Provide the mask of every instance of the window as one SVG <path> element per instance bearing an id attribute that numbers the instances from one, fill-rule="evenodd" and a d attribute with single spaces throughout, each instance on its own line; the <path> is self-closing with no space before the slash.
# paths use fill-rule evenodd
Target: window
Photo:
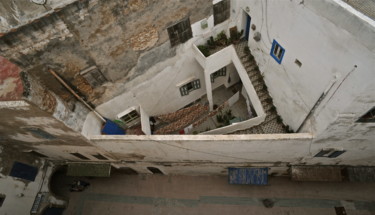
<path id="1" fill-rule="evenodd" d="M 215 78 L 222 76 L 226 76 L 226 67 L 224 67 L 219 70 L 215 72 L 210 75 L 211 81 L 211 83 L 214 83 Z"/>
<path id="2" fill-rule="evenodd" d="M 302 65 L 302 64 L 297 58 L 295 61 L 295 65 L 296 63 L 300 68 Z"/>
<path id="3" fill-rule="evenodd" d="M 34 135 L 45 139 L 56 139 L 56 137 L 51 134 L 50 134 L 47 132 L 37 127 L 28 127 L 24 128 L 24 129 L 30 132 Z"/>
<path id="4" fill-rule="evenodd" d="M 83 155 L 79 153 L 71 153 L 71 155 L 72 155 L 83 160 L 89 160 L 89 158 L 88 158 Z"/>
<path id="5" fill-rule="evenodd" d="M 192 38 L 192 31 L 190 23 L 189 17 L 188 17 L 178 22 L 180 23 L 174 24 L 174 25 L 167 28 L 168 33 L 170 40 L 171 46 L 175 46 L 181 43 L 183 43 Z"/>
<path id="6" fill-rule="evenodd" d="M 154 174 L 163 174 L 163 172 L 159 169 L 155 167 L 148 167 L 146 168 Z"/>
<path id="7" fill-rule="evenodd" d="M 347 151 L 343 150 L 329 149 L 328 149 L 323 149 L 313 157 L 322 157 L 335 158 L 344 153 L 345 152 Z"/>
<path id="8" fill-rule="evenodd" d="M 374 123 L 375 121 L 375 107 L 374 107 L 364 115 L 357 120 L 357 122 L 368 123 L 372 123 L 370 122 Z"/>
<path id="9" fill-rule="evenodd" d="M 81 74 L 85 79 L 90 85 L 90 86 L 94 88 L 99 86 L 106 82 L 107 81 L 106 79 L 100 71 L 96 66 L 92 66 L 80 72 L 80 76 Z"/>
<path id="10" fill-rule="evenodd" d="M 0 194 L 0 208 L 2 206 L 5 199 L 5 195 Z"/>
<path id="11" fill-rule="evenodd" d="M 104 156 L 98 153 L 98 154 L 91 155 L 94 157 L 100 160 L 107 160 L 109 159 Z"/>
<path id="12" fill-rule="evenodd" d="M 214 25 L 220 24 L 221 23 L 228 19 L 230 16 L 230 1 L 228 0 L 223 0 L 213 5 L 214 23 Z"/>
<path id="13" fill-rule="evenodd" d="M 121 167 L 120 169 L 114 170 L 117 172 L 128 175 L 136 175 L 139 173 L 133 169 L 129 167 Z"/>
<path id="14" fill-rule="evenodd" d="M 192 91 L 200 88 L 200 80 L 198 79 L 195 80 L 190 82 L 186 84 L 181 87 L 180 86 L 180 90 L 181 96 L 183 96 L 187 95 Z"/>
<path id="15" fill-rule="evenodd" d="M 29 152 L 31 154 L 35 156 L 43 158 L 45 158 L 49 157 L 36 151 L 33 150 Z"/>
<path id="16" fill-rule="evenodd" d="M 134 121 L 139 118 L 139 115 L 137 111 L 135 110 L 132 111 L 122 117 L 121 116 L 121 120 L 125 123 L 129 123 L 133 121 Z"/>
<path id="17" fill-rule="evenodd" d="M 281 63 L 281 62 L 285 53 L 285 49 L 282 47 L 280 45 L 276 40 L 273 40 L 273 42 L 270 54 L 280 65 Z"/>

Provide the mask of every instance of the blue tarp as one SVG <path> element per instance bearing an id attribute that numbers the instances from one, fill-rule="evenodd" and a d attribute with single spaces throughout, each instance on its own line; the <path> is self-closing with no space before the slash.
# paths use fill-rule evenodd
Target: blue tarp
<path id="1" fill-rule="evenodd" d="M 268 183 L 268 168 L 229 168 L 228 171 L 228 176 L 229 184 L 244 184 L 263 185 L 267 185 Z"/>
<path id="2" fill-rule="evenodd" d="M 106 119 L 106 122 L 103 128 L 102 129 L 102 134 L 111 135 L 126 135 L 125 130 L 120 127 L 115 123 L 110 120 Z"/>
<path id="3" fill-rule="evenodd" d="M 14 177 L 31 181 L 34 181 L 36 176 L 38 172 L 38 168 L 36 167 L 25 164 L 15 161 L 9 175 L 13 177 Z"/>

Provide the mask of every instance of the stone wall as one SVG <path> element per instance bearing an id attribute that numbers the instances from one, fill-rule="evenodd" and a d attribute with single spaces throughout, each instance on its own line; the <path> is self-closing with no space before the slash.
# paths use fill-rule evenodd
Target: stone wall
<path id="1" fill-rule="evenodd" d="M 148 0 L 142 1 L 138 0 L 116 1 L 93 0 L 93 1 L 84 0 L 71 3 L 58 11 L 17 29 L 13 32 L 8 33 L 0 38 L 0 55 L 10 60 L 34 77 L 66 102 L 70 102 L 72 98 L 66 91 L 48 72 L 48 68 L 53 69 L 84 96 L 95 104 L 106 88 L 114 94 L 122 93 L 112 89 L 117 87 L 110 82 L 118 82 L 124 83 L 142 74 L 155 64 L 175 55 L 175 49 L 170 46 L 166 28 L 189 15 L 191 24 L 212 14 L 212 2 L 203 0 L 185 1 L 163 0 L 165 1 Z M 90 89 L 77 73 L 82 70 L 93 65 L 97 66 L 109 82 L 101 87 Z"/>

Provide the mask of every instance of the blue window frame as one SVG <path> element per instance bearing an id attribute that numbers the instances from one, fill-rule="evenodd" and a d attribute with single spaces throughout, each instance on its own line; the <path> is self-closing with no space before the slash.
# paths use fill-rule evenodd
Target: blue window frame
<path id="1" fill-rule="evenodd" d="M 285 49 L 275 40 L 273 40 L 272 49 L 271 47 L 270 55 L 280 64 L 281 64 L 283 57 L 285 53 Z"/>

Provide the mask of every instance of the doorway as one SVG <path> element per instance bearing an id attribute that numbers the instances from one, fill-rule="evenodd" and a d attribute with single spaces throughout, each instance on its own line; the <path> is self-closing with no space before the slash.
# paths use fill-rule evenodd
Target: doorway
<path id="1" fill-rule="evenodd" d="M 245 11 L 244 13 L 246 18 L 246 22 L 244 23 L 246 23 L 245 30 L 245 38 L 248 42 L 249 39 L 250 29 L 251 22 L 251 18 L 250 15 L 248 15 Z"/>

